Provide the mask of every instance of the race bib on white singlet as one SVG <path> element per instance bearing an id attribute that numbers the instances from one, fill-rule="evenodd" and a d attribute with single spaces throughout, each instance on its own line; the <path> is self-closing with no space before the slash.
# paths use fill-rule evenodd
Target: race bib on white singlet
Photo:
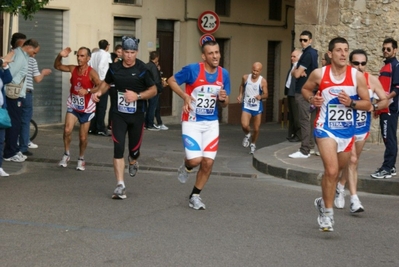
<path id="1" fill-rule="evenodd" d="M 366 126 L 367 118 L 367 111 L 359 110 L 357 110 L 356 113 L 356 128 L 361 128 Z"/>
<path id="2" fill-rule="evenodd" d="M 71 94 L 72 106 L 73 109 L 78 110 L 84 110 L 85 108 L 85 97 L 79 96 L 80 95 Z"/>
<path id="3" fill-rule="evenodd" d="M 118 111 L 122 113 L 132 114 L 136 112 L 137 108 L 137 101 L 131 102 L 126 102 L 124 95 L 124 92 L 118 92 L 118 100 L 117 98 L 118 104 Z"/>
<path id="4" fill-rule="evenodd" d="M 349 108 L 342 104 L 328 104 L 328 125 L 330 129 L 345 129 L 350 127 L 353 126 L 353 109 Z"/>
<path id="5" fill-rule="evenodd" d="M 259 109 L 259 107 L 260 101 L 259 101 L 253 96 L 245 96 L 244 101 L 244 108 L 250 110 L 258 111 Z"/>
<path id="6" fill-rule="evenodd" d="M 197 95 L 196 103 L 195 104 L 196 114 L 199 115 L 213 115 L 215 111 L 217 98 L 217 95 L 212 93 L 205 93 L 199 92 Z"/>

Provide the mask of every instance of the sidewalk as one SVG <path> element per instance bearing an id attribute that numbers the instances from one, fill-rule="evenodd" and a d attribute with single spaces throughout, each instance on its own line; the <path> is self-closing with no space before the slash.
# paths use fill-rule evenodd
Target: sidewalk
<path id="1" fill-rule="evenodd" d="M 219 150 L 214 164 L 213 175 L 218 175 L 248 178 L 259 178 L 259 172 L 277 177 L 299 182 L 316 185 L 320 184 L 323 167 L 320 157 L 313 155 L 307 159 L 292 159 L 287 156 L 299 149 L 300 143 L 291 143 L 286 140 L 287 128 L 283 128 L 277 123 L 267 123 L 261 125 L 260 135 L 257 145 L 258 149 L 252 157 L 249 153 L 249 148 L 243 148 L 241 144 L 243 135 L 240 125 L 220 124 L 220 133 Z M 145 130 L 139 163 L 141 171 L 176 172 L 184 157 L 181 135 L 181 124 L 169 124 L 169 130 L 156 132 Z M 13 176 L 29 171 L 29 163 L 42 162 L 52 164 L 56 167 L 64 152 L 62 139 L 63 131 L 63 125 L 50 125 L 48 126 L 40 126 L 38 136 L 34 141 L 39 145 L 39 149 L 30 149 L 34 154 L 25 163 L 3 162 L 3 169 Z M 369 177 L 383 161 L 384 144 L 376 144 L 366 143 L 365 147 L 360 159 L 359 168 L 359 177 L 358 190 L 366 192 L 384 194 L 399 195 L 399 175 L 389 179 L 376 180 Z M 100 167 L 113 168 L 112 162 L 113 154 L 113 143 L 110 137 L 89 135 L 89 142 L 85 156 L 86 164 L 86 173 L 90 176 L 90 170 Z M 75 127 L 71 145 L 71 160 L 67 168 L 75 168 L 78 155 L 78 131 L 79 127 Z M 125 150 L 125 159 L 127 154 Z"/>
<path id="2" fill-rule="evenodd" d="M 313 155 L 307 159 L 293 159 L 288 157 L 288 155 L 297 151 L 301 143 L 291 143 L 287 141 L 278 144 L 260 149 L 254 155 L 253 162 L 253 166 L 259 171 L 273 176 L 308 184 L 320 185 L 323 171 L 324 170 L 322 162 L 319 156 Z M 375 172 L 376 169 L 379 168 L 383 160 L 383 156 L 385 149 L 384 144 L 378 144 L 366 143 L 366 144 L 360 157 L 358 169 L 358 190 L 365 192 L 382 194 L 399 195 L 399 176 L 394 176 L 390 179 L 374 179 L 370 177 L 370 174 Z"/>

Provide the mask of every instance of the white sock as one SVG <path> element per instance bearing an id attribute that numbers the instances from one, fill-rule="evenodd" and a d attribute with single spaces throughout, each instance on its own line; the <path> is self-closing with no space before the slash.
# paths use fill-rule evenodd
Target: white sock
<path id="1" fill-rule="evenodd" d="M 251 133 L 249 133 L 245 135 L 248 139 L 251 135 Z"/>
<path id="2" fill-rule="evenodd" d="M 337 189 L 344 190 L 345 186 L 343 185 L 339 182 L 338 181 L 337 188 L 339 188 Z"/>
<path id="3" fill-rule="evenodd" d="M 359 200 L 359 199 L 356 193 L 355 195 L 351 195 L 351 202 L 355 200 Z"/>
<path id="4" fill-rule="evenodd" d="M 117 186 L 120 185 L 124 186 L 122 187 L 125 188 L 125 184 L 124 181 L 119 181 L 117 184 Z"/>
<path id="5" fill-rule="evenodd" d="M 325 208 L 324 211 L 325 215 L 331 217 L 334 215 L 333 208 Z"/>

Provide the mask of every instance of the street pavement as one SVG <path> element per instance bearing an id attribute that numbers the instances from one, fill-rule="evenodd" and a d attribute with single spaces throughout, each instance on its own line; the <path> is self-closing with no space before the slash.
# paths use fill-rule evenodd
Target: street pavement
<path id="1" fill-rule="evenodd" d="M 112 167 L 113 145 L 110 137 L 90 135 L 86 156 L 86 172 L 75 171 L 78 154 L 78 131 L 74 132 L 71 148 L 71 161 L 66 169 L 56 166 L 63 153 L 62 136 L 62 125 L 41 126 L 35 143 L 39 144 L 39 149 L 31 149 L 34 155 L 23 163 L 3 162 L 3 168 L 12 175 L 0 178 L 0 266 L 366 266 L 399 266 L 398 241 L 399 233 L 397 223 L 399 216 L 397 209 L 399 197 L 390 192 L 383 194 L 358 193 L 366 209 L 364 213 L 354 216 L 349 214 L 348 207 L 342 210 L 335 210 L 335 231 L 331 233 L 319 233 L 316 219 L 317 213 L 313 206 L 314 198 L 320 196 L 320 187 L 311 184 L 317 184 L 322 168 L 321 159 L 316 156 L 303 160 L 288 159 L 288 155 L 299 147 L 299 143 L 290 143 L 285 140 L 287 129 L 276 123 L 262 124 L 258 149 L 253 158 L 248 149 L 241 146 L 243 135 L 239 125 L 221 125 L 219 149 L 211 178 L 201 195 L 208 208 L 204 211 L 194 211 L 188 207 L 188 197 L 194 181 L 194 173 L 186 184 L 179 184 L 176 171 L 183 159 L 183 152 L 180 125 L 168 125 L 170 130 L 157 132 L 145 131 L 141 152 L 139 173 L 133 179 L 125 172 L 128 199 L 121 201 L 110 199 L 116 183 Z M 372 180 L 365 176 L 369 170 L 373 171 L 382 161 L 383 145 L 367 144 L 360 161 L 359 170 L 361 180 Z M 378 181 L 380 188 L 397 186 L 397 177 L 389 180 Z M 269 173 L 286 179 L 272 177 Z"/>

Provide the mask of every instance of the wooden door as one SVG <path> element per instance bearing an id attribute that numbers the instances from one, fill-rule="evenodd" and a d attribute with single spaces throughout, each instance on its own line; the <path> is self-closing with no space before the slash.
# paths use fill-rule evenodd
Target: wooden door
<path id="1" fill-rule="evenodd" d="M 173 53 L 174 49 L 173 44 L 173 39 L 174 33 L 173 29 L 174 25 L 174 21 L 164 20 L 158 20 L 157 27 L 157 50 L 159 54 L 159 63 L 161 67 L 161 76 L 167 78 L 171 77 L 173 74 Z M 164 88 L 160 98 L 160 112 L 161 116 L 168 116 L 172 115 L 172 99 L 173 93 L 169 86 Z"/>

